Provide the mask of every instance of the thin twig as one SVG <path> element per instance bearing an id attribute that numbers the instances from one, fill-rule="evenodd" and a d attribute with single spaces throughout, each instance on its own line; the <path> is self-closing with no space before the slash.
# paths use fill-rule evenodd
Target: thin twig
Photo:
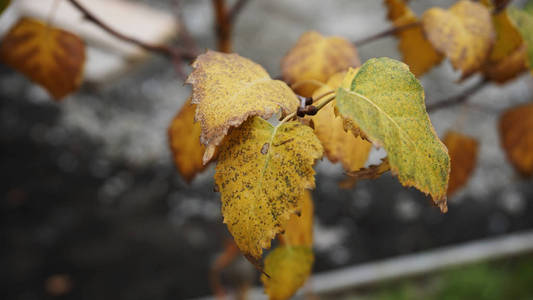
<path id="1" fill-rule="evenodd" d="M 453 96 L 443 100 L 427 105 L 427 112 L 433 112 L 438 110 L 444 108 L 463 103 L 465 103 L 469 100 L 471 96 L 484 87 L 489 83 L 488 79 L 484 78 L 484 79 L 480 81 L 471 87 L 465 90 L 458 95 Z"/>
<path id="2" fill-rule="evenodd" d="M 416 27 L 421 25 L 421 23 L 419 22 L 414 22 L 403 25 L 394 27 L 390 29 L 386 30 L 365 38 L 358 40 L 352 43 L 357 47 L 359 47 L 363 45 L 382 38 L 391 35 L 393 35 L 402 31 Z"/>
<path id="3" fill-rule="evenodd" d="M 163 55 L 171 58 L 174 63 L 180 66 L 183 60 L 192 60 L 198 54 L 190 51 L 183 51 L 177 48 L 170 47 L 165 45 L 153 45 L 139 40 L 133 37 L 128 36 L 117 31 L 101 20 L 84 6 L 77 0 L 69 0 L 70 3 L 81 12 L 86 20 L 91 22 L 113 36 L 121 40 L 138 46 L 145 50 Z M 186 76 L 179 66 L 177 68 L 178 74 L 182 77 Z"/>
<path id="4" fill-rule="evenodd" d="M 226 53 L 230 53 L 232 50 L 232 40 L 231 42 L 232 25 L 229 19 L 229 12 L 227 8 L 225 0 L 212 0 L 215 17 L 216 21 L 215 30 L 216 33 L 218 46 L 217 47 L 219 51 Z"/>
<path id="5" fill-rule="evenodd" d="M 234 5 L 230 10 L 228 14 L 229 15 L 228 18 L 230 23 L 234 24 L 238 16 L 242 10 L 249 2 L 249 0 L 237 0 L 237 1 Z"/>

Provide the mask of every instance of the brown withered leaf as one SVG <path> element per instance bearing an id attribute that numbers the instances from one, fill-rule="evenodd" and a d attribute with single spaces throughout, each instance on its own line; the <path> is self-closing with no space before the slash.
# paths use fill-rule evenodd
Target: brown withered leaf
<path id="1" fill-rule="evenodd" d="M 180 173 L 187 182 L 191 182 L 197 174 L 201 172 L 206 168 L 207 164 L 203 165 L 202 158 L 206 147 L 200 143 L 200 139 L 201 129 L 200 124 L 194 121 L 196 105 L 191 103 L 190 97 L 173 119 L 168 129 L 169 144 L 173 154 L 174 161 Z"/>
<path id="2" fill-rule="evenodd" d="M 446 10 L 439 8 L 432 8 L 426 11 L 422 17 L 422 27 L 428 39 L 438 51 L 444 54 L 451 62 L 454 68 L 462 71 L 462 77 L 463 79 L 478 71 L 482 67 L 489 55 L 494 39 L 494 30 L 489 9 L 481 4 L 466 0 L 461 0 L 454 4 L 450 9 Z"/>
<path id="3" fill-rule="evenodd" d="M 298 94 L 308 97 L 312 95 L 313 91 L 320 87 L 320 83 L 324 83 L 335 73 L 346 70 L 350 67 L 356 67 L 360 65 L 359 57 L 355 46 L 346 39 L 339 37 L 325 37 L 319 33 L 314 31 L 310 31 L 303 34 L 294 46 L 286 55 L 283 59 L 281 65 L 283 77 L 285 81 L 292 85 Z"/>
<path id="4" fill-rule="evenodd" d="M 350 132 L 345 131 L 343 119 L 335 114 L 335 99 L 324 107 L 314 116 L 310 117 L 314 125 L 314 131 L 321 142 L 324 148 L 327 157 L 332 163 L 341 162 L 344 169 L 348 172 L 358 170 L 363 167 L 367 159 L 372 146 L 370 142 L 364 140 L 359 136 L 355 136 Z M 340 87 L 343 80 L 347 72 L 341 72 L 334 75 L 328 80 L 327 84 L 314 92 L 313 97 L 316 98 L 328 92 L 333 91 Z"/>
<path id="5" fill-rule="evenodd" d="M 466 184 L 470 178 L 473 171 L 477 163 L 478 146 L 478 142 L 474 139 L 470 137 L 454 131 L 448 131 L 443 140 L 444 144 L 447 146 L 450 157 L 451 167 L 450 175 L 447 192 L 448 198 L 452 195 Z"/>
<path id="6" fill-rule="evenodd" d="M 399 40 L 399 49 L 402 54 L 402 59 L 409 67 L 412 73 L 417 77 L 422 75 L 441 62 L 444 57 L 434 49 L 432 45 L 427 39 L 423 33 L 421 25 L 416 26 L 399 31 L 396 35 Z M 420 21 L 410 8 L 409 8 L 404 0 L 384 0 L 388 10 L 388 19 L 394 23 L 395 27 L 400 27 Z"/>
<path id="7" fill-rule="evenodd" d="M 204 164 L 214 155 L 216 145 L 220 144 L 230 127 L 238 127 L 251 116 L 258 116 L 267 119 L 281 110 L 285 114 L 296 110 L 299 104 L 298 98 L 284 82 L 277 80 L 272 80 L 266 71 L 259 65 L 236 54 L 226 54 L 209 50 L 205 54 L 199 55 L 192 65 L 194 69 L 185 82 L 193 85 L 192 103 L 197 104 L 196 120 L 200 122 L 202 131 L 200 140 L 206 147 L 203 159 Z"/>
<path id="8" fill-rule="evenodd" d="M 78 89 L 82 81 L 85 58 L 85 43 L 75 35 L 63 30 L 51 27 L 37 20 L 23 18 L 5 36 L 0 46 L 0 61 L 20 72 L 36 83 L 44 87 L 56 100 L 60 100 L 70 93 Z"/>
<path id="9" fill-rule="evenodd" d="M 529 103 L 512 108 L 504 113 L 499 120 L 499 127 L 501 142 L 501 144 L 508 158 L 518 172 L 525 177 L 531 177 L 533 174 L 533 103 Z"/>

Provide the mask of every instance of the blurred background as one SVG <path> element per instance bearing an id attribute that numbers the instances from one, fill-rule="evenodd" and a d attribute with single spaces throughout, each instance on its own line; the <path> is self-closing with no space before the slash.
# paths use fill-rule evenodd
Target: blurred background
<path id="1" fill-rule="evenodd" d="M 210 295 L 209 271 L 230 236 L 221 220 L 219 194 L 213 192 L 213 166 L 188 185 L 177 173 L 167 144 L 167 126 L 190 93 L 190 87 L 184 85 L 167 59 L 133 50 L 90 44 L 87 80 L 81 89 L 60 103 L 53 102 L 46 92 L 9 68 L 0 65 L 0 146 L 1 158 L 0 299 L 187 299 Z M 533 78 L 527 74 L 503 86 L 489 85 L 470 97 L 472 105 L 439 110 L 429 116 L 441 138 L 447 130 L 456 130 L 476 138 L 480 146 L 477 166 L 467 186 L 449 200 L 449 212 L 443 215 L 417 190 L 404 188 L 389 173 L 376 180 L 359 182 L 352 189 L 339 189 L 338 184 L 344 177 L 341 167 L 324 160 L 317 164 L 316 188 L 313 192 L 316 213 L 315 228 L 315 274 L 375 263 L 408 255 L 422 255 L 428 251 L 490 240 L 496 243 L 479 253 L 480 258 L 491 258 L 490 249 L 498 249 L 497 242 L 504 238 L 509 250 L 494 260 L 471 263 L 458 267 L 433 270 L 434 259 L 428 262 L 428 276 L 397 275 L 393 280 L 376 280 L 369 284 L 356 284 L 322 294 L 304 287 L 304 294 L 321 299 L 533 299 L 533 255 L 531 251 L 533 222 L 533 186 L 531 180 L 521 179 L 512 168 L 501 149 L 497 128 L 498 117 L 504 109 L 532 100 Z M 390 28 L 382 1 L 353 0 L 251 0 L 239 16 L 234 33 L 234 51 L 263 65 L 273 77 L 280 75 L 280 61 L 302 33 L 314 29 L 325 35 L 339 35 L 354 41 Z M 176 6 L 173 0 L 129 0 L 127 8 L 150 17 L 133 19 L 126 8 L 107 13 L 124 21 L 124 29 L 161 42 L 172 40 L 180 29 L 176 24 Z M 481 80 L 476 76 L 457 84 L 460 76 L 446 61 L 421 78 L 428 104 L 459 93 Z M 202 48 L 215 48 L 213 13 L 210 0 L 181 1 L 183 20 Z M 244 285 L 257 286 L 259 274 L 242 258 L 238 257 L 222 275 L 224 285 L 230 291 Z M 390 36 L 358 48 L 361 60 L 383 56 L 400 59 L 395 38 Z M 3 32 L 22 14 L 43 14 L 41 9 L 31 9 L 38 1 L 13 5 L 0 21 L 0 28 Z M 431 6 L 449 7 L 454 1 L 412 0 L 410 5 L 419 15 Z M 70 18 L 60 7 L 53 19 L 59 23 Z M 151 20 L 160 20 L 155 28 L 143 30 Z M 520 236 L 515 246 L 505 237 Z M 383 154 L 376 150 L 373 160 Z"/>

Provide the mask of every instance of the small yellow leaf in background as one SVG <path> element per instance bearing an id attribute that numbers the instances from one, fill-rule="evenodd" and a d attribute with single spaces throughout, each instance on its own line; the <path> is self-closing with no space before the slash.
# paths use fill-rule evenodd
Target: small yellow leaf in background
<path id="1" fill-rule="evenodd" d="M 447 147 L 449 152 L 451 163 L 451 169 L 447 193 L 448 197 L 452 195 L 466 184 L 470 178 L 473 171 L 477 163 L 478 143 L 475 139 L 457 132 L 451 131 L 446 133 L 443 142 Z"/>
<path id="2" fill-rule="evenodd" d="M 325 151 L 326 155 L 331 162 L 335 163 L 340 161 L 346 171 L 356 171 L 363 167 L 368 157 L 372 144 L 358 136 L 354 136 L 351 132 L 346 132 L 344 129 L 343 119 L 335 115 L 335 100 L 329 103 L 315 114 L 317 115 L 310 117 L 314 124 L 314 132 L 321 141 Z M 339 88 L 347 72 L 342 72 L 334 75 L 328 80 L 327 84 L 314 92 L 313 97 L 315 98 L 328 92 L 333 91 Z"/>
<path id="3" fill-rule="evenodd" d="M 78 89 L 82 81 L 85 58 L 85 43 L 75 35 L 60 29 L 54 28 L 32 19 L 22 19 L 9 31 L 2 41 L 0 47 L 0 60 L 7 65 L 22 73 L 36 83 L 41 85 L 57 100 Z"/>
<path id="4" fill-rule="evenodd" d="M 518 106 L 509 110 L 502 115 L 499 122 L 499 128 L 502 146 L 505 151 L 508 158 L 514 166 L 523 176 L 528 177 L 533 176 L 533 103 L 530 103 Z"/>
<path id="5" fill-rule="evenodd" d="M 265 292 L 269 295 L 269 300 L 283 300 L 290 299 L 294 294 L 305 282 L 310 275 L 314 259 L 312 251 L 309 247 L 301 246 L 280 246 L 271 252 L 265 259 L 265 273 L 269 274 L 270 278 L 268 278 L 263 274 L 261 277 L 265 288 Z"/>
<path id="6" fill-rule="evenodd" d="M 9 0 L 0 0 L 0 14 L 9 6 L 11 1 Z"/>
<path id="7" fill-rule="evenodd" d="M 338 72 L 346 70 L 350 67 L 356 67 L 360 65 L 359 57 L 356 49 L 350 41 L 340 37 L 324 37 L 319 32 L 311 31 L 303 34 L 291 50 L 286 55 L 282 61 L 281 67 L 284 80 L 290 84 L 295 85 L 295 89 L 300 95 L 309 97 L 321 85 L 316 83 L 325 83 L 329 77 Z"/>
<path id="8" fill-rule="evenodd" d="M 450 162 L 446 147 L 442 143 L 437 136 L 426 111 L 423 89 L 419 82 L 404 63 L 388 58 L 369 59 L 361 68 L 353 80 L 350 89 L 339 88 L 337 92 L 337 109 L 343 117 L 355 123 L 370 141 L 386 149 L 388 156 L 388 160 L 393 174 L 397 175 L 401 183 L 406 186 L 413 186 L 423 192 L 432 196 L 434 202 L 444 213 L 447 209 L 446 202 L 446 193 L 450 168 Z"/>
<path id="9" fill-rule="evenodd" d="M 312 167 L 316 159 L 322 158 L 322 146 L 310 127 L 294 121 L 281 124 L 275 127 L 259 117 L 252 117 L 239 127 L 232 130 L 219 148 L 218 162 L 216 168 L 215 180 L 221 194 L 222 212 L 226 224 L 240 250 L 248 257 L 258 261 L 261 257 L 263 248 L 270 248 L 271 240 L 279 233 L 283 231 L 291 215 L 300 209 L 301 199 L 305 190 L 314 188 L 314 171 Z"/>
<path id="10" fill-rule="evenodd" d="M 291 216 L 287 224 L 285 232 L 281 237 L 281 245 L 267 255 L 265 259 L 265 272 L 270 278 L 263 274 L 261 279 L 265 287 L 265 292 L 269 295 L 270 299 L 277 300 L 289 299 L 305 282 L 310 275 L 314 259 L 312 248 L 313 218 L 313 202 L 309 191 L 305 191 L 302 201 L 302 206 L 300 216 L 296 215 Z"/>
<path id="11" fill-rule="evenodd" d="M 494 31 L 492 23 L 490 11 L 486 7 L 481 4 L 466 0 L 461 0 L 452 6 L 448 11 L 440 8 L 432 8 L 426 11 L 422 17 L 422 21 L 423 29 L 428 39 L 438 51 L 444 54 L 451 62 L 454 68 L 462 71 L 462 78 L 466 78 L 476 72 L 482 67 L 490 53 L 494 38 Z"/>
<path id="12" fill-rule="evenodd" d="M 180 173 L 188 183 L 196 176 L 196 174 L 204 170 L 207 165 L 202 164 L 202 160 L 203 154 L 205 150 L 205 146 L 200 143 L 201 128 L 199 123 L 194 123 L 194 118 L 196 109 L 196 105 L 191 103 L 190 97 L 175 117 L 168 129 L 169 144 L 173 153 L 174 161 Z"/>
<path id="13" fill-rule="evenodd" d="M 396 34 L 399 40 L 399 49 L 402 54 L 404 62 L 409 66 L 412 73 L 417 77 L 422 75 L 441 62 L 444 57 L 437 52 L 426 38 L 420 25 L 414 27 L 402 30 Z M 399 27 L 418 22 L 418 19 L 408 6 L 404 0 L 384 0 L 388 10 L 387 18 L 397 27 Z"/>
<path id="14" fill-rule="evenodd" d="M 201 142 L 207 147 L 203 160 L 205 164 L 213 156 L 215 147 L 222 142 L 230 127 L 237 127 L 251 116 L 259 116 L 267 120 L 281 109 L 283 113 L 289 113 L 295 110 L 299 104 L 297 97 L 284 82 L 277 80 L 272 80 L 266 71 L 259 65 L 236 54 L 227 54 L 208 50 L 206 54 L 199 55 L 192 65 L 194 70 L 188 78 L 186 82 L 193 85 L 192 103 L 198 104 L 196 118 L 201 124 L 202 131 L 201 136 Z"/>

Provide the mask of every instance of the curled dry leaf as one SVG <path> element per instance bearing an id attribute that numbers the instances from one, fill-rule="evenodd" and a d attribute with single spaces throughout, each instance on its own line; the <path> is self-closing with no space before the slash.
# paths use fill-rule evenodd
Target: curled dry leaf
<path id="1" fill-rule="evenodd" d="M 270 248 L 271 241 L 276 235 L 284 230 L 288 220 L 298 209 L 305 189 L 314 189 L 314 171 L 312 167 L 316 159 L 321 158 L 323 151 L 322 146 L 310 127 L 294 121 L 281 124 L 275 127 L 259 117 L 252 117 L 239 127 L 232 130 L 219 148 L 218 162 L 216 167 L 215 180 L 221 194 L 222 212 L 226 224 L 240 250 L 254 263 L 260 260 L 263 248 Z"/>
<path id="2" fill-rule="evenodd" d="M 490 53 L 494 38 L 494 31 L 490 12 L 488 8 L 478 3 L 466 0 L 461 0 L 447 10 L 439 8 L 432 8 L 426 11 L 422 17 L 422 23 L 423 29 L 428 39 L 438 51 L 444 54 L 451 62 L 454 68 L 462 71 L 462 78 L 466 78 L 476 72 L 482 67 Z"/>
<path id="3" fill-rule="evenodd" d="M 207 165 L 202 164 L 202 160 L 203 154 L 205 150 L 205 146 L 200 143 L 200 139 L 201 129 L 200 124 L 195 122 L 194 119 L 196 109 L 196 105 L 191 103 L 191 99 L 189 98 L 178 113 L 173 119 L 168 129 L 169 144 L 173 154 L 174 161 L 180 173 L 188 183 L 196 176 L 196 174 L 204 170 Z"/>
<path id="4" fill-rule="evenodd" d="M 354 136 L 351 132 L 346 132 L 344 129 L 343 119 L 335 114 L 335 99 L 324 107 L 314 116 L 310 117 L 314 125 L 314 132 L 322 143 L 327 157 L 331 162 L 335 163 L 340 161 L 344 169 L 349 172 L 357 170 L 363 167 L 368 157 L 372 144 L 358 136 Z M 334 75 L 328 80 L 327 84 L 314 92 L 313 97 L 314 99 L 328 92 L 333 91 L 340 87 L 343 80 L 347 72 L 342 72 Z M 351 79 L 356 75 L 353 72 Z"/>
<path id="5" fill-rule="evenodd" d="M 22 73 L 36 83 L 43 86 L 57 101 L 78 88 L 82 81 L 85 58 L 85 43 L 75 35 L 63 30 L 51 27 L 41 22 L 25 18 L 19 21 L 5 36 L 0 46 L 0 60 L 7 65 Z"/>
<path id="6" fill-rule="evenodd" d="M 455 192 L 464 186 L 468 182 L 477 163 L 478 143 L 475 139 L 457 132 L 449 131 L 446 134 L 443 140 L 448 149 L 451 162 L 451 170 L 447 193 L 448 196 L 452 196 Z"/>
<path id="7" fill-rule="evenodd" d="M 359 57 L 355 46 L 346 39 L 339 37 L 324 37 L 319 32 L 311 31 L 303 34 L 291 50 L 286 55 L 283 59 L 281 65 L 283 77 L 285 81 L 294 86 L 294 89 L 301 95 L 310 97 L 315 90 L 328 80 L 329 77 L 338 72 L 346 70 L 350 67 L 356 67 L 360 65 Z"/>
<path id="8" fill-rule="evenodd" d="M 525 177 L 531 177 L 533 174 L 533 103 L 529 103 L 527 104 L 515 107 L 505 112 L 501 117 L 499 121 L 499 128 L 502 146 L 508 158 L 521 175 Z"/>
<path id="9" fill-rule="evenodd" d="M 399 40 L 399 49 L 403 58 L 402 60 L 409 66 L 412 73 L 417 77 L 422 75 L 441 62 L 444 57 L 434 49 L 432 45 L 427 39 L 423 32 L 420 24 L 414 27 L 402 30 L 396 34 Z M 404 0 L 384 0 L 388 10 L 387 18 L 397 27 L 399 27 L 418 22 L 418 18 L 407 5 Z"/>
<path id="10" fill-rule="evenodd" d="M 251 116 L 259 116 L 267 120 L 281 109 L 283 113 L 288 113 L 297 109 L 299 102 L 296 96 L 284 82 L 277 80 L 272 80 L 266 71 L 259 65 L 236 54 L 225 54 L 209 50 L 204 54 L 200 55 L 192 65 L 194 69 L 188 78 L 186 82 L 193 85 L 192 103 L 197 104 L 196 120 L 200 122 L 202 131 L 200 140 L 207 147 L 203 159 L 204 165 L 214 155 L 215 147 L 222 142 L 230 127 L 237 127 Z"/>
<path id="11" fill-rule="evenodd" d="M 426 111 L 423 87 L 405 64 L 389 58 L 369 59 L 361 68 L 353 80 L 349 89 L 340 88 L 337 93 L 337 109 L 342 116 L 357 125 L 370 141 L 384 148 L 387 152 L 391 170 L 404 186 L 413 186 L 423 192 L 432 196 L 434 202 L 443 212 L 447 211 L 446 200 L 446 193 L 450 168 L 450 162 L 446 147 L 442 143 L 437 136 Z"/>
<path id="12" fill-rule="evenodd" d="M 370 165 L 369 167 L 358 170 L 357 171 L 348 173 L 348 175 L 357 180 L 368 179 L 375 179 L 379 177 L 383 174 L 390 170 L 390 166 L 389 162 L 387 158 L 385 158 L 377 165 Z"/>
<path id="13" fill-rule="evenodd" d="M 305 282 L 310 274 L 314 260 L 312 249 L 313 217 L 313 202 L 309 191 L 306 190 L 302 198 L 301 211 L 299 215 L 292 215 L 287 224 L 285 232 L 281 237 L 281 245 L 267 255 L 265 262 L 265 273 L 271 277 L 262 274 L 261 279 L 265 287 L 265 291 L 269 296 L 270 299 L 289 299 Z"/>

